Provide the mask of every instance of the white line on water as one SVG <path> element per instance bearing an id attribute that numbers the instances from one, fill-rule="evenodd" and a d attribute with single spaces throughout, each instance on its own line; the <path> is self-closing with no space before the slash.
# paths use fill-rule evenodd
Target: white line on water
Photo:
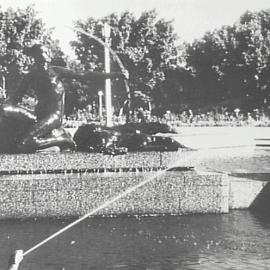
<path id="1" fill-rule="evenodd" d="M 152 176 L 148 178 L 136 185 L 132 187 L 127 189 L 127 190 L 112 198 L 107 201 L 100 206 L 96 208 L 90 212 L 66 226 L 34 246 L 23 253 L 23 257 L 24 256 L 28 254 L 44 244 L 64 232 L 89 217 L 101 210 L 107 207 L 113 203 L 131 193 L 137 189 L 143 186 L 154 179 L 164 174 L 165 172 L 174 167 L 179 163 L 179 159 L 167 168 L 161 171 L 156 173 Z M 185 157 L 184 160 L 186 161 L 194 157 L 191 154 L 189 157 Z M 183 161 L 183 159 L 180 160 Z"/>

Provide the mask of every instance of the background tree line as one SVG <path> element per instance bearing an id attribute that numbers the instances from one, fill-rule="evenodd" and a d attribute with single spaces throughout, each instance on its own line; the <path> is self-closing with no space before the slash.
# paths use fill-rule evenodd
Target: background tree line
<path id="1" fill-rule="evenodd" d="M 144 11 L 137 19 L 132 13 L 127 11 L 119 15 L 114 13 L 99 19 L 95 19 L 91 17 L 84 21 L 80 20 L 74 23 L 74 27 L 80 28 L 103 39 L 102 26 L 105 21 L 111 26 L 111 47 L 119 56 L 130 74 L 130 87 L 132 95 L 132 104 L 133 108 L 144 106 L 151 100 L 154 112 L 161 113 L 169 109 L 178 112 L 186 108 L 199 108 L 218 105 L 235 108 L 235 106 L 248 110 L 268 105 L 270 89 L 270 10 L 265 10 L 258 12 L 245 12 L 233 26 L 224 26 L 211 32 L 207 32 L 202 38 L 196 40 L 192 43 L 179 44 L 172 22 L 159 17 L 155 10 Z M 55 58 L 64 57 L 69 67 L 79 70 L 104 70 L 104 48 L 94 40 L 77 31 L 77 38 L 71 43 L 78 60 L 71 60 L 62 52 L 57 40 L 53 40 L 52 35 L 53 29 L 49 29 L 37 15 L 32 6 L 25 9 L 16 9 L 0 10 L 0 80 L 5 77 L 6 87 L 11 96 L 23 75 L 28 70 L 32 60 L 23 54 L 23 48 L 31 43 L 38 41 L 45 44 L 51 48 Z M 71 80 L 65 80 L 67 93 L 66 102 L 66 113 L 70 114 L 77 108 L 82 108 L 96 100 L 98 91 L 104 88 L 103 84 L 97 81 L 92 81 L 85 84 Z M 126 98 L 123 82 L 119 81 L 113 81 L 113 103 L 118 111 Z M 112 60 L 111 71 L 120 71 L 116 63 Z"/>
<path id="2" fill-rule="evenodd" d="M 239 21 L 232 26 L 224 26 L 220 29 L 205 34 L 202 38 L 195 41 L 191 44 L 185 44 L 184 57 L 188 66 L 192 67 L 197 83 L 201 86 L 196 89 L 196 94 L 206 100 L 203 102 L 207 103 L 207 99 L 212 103 L 218 104 L 219 103 L 233 106 L 237 105 L 250 109 L 263 106 L 269 104 L 270 81 L 270 9 L 258 12 L 247 12 L 240 17 Z"/>

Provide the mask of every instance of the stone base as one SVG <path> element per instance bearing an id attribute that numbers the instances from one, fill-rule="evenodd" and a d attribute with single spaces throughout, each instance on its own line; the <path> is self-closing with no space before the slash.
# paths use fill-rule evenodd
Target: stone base
<path id="1" fill-rule="evenodd" d="M 226 213 L 231 209 L 246 209 L 251 207 L 258 211 L 262 209 L 268 211 L 269 199 L 269 174 L 235 175 L 231 176 L 209 172 L 205 173 L 193 171 L 169 170 L 163 174 L 159 171 L 171 168 L 172 164 L 188 169 L 194 162 L 194 152 L 186 151 L 180 152 L 161 152 L 129 153 L 124 156 L 105 156 L 101 154 L 75 153 L 43 153 L 27 155 L 0 155 L 0 218 L 56 217 L 75 216 L 81 216 L 91 211 L 105 202 L 148 178 L 152 178 L 149 183 L 97 213 L 97 215 L 119 215 L 123 214 L 132 215 L 140 214 L 149 215 L 171 214 L 176 215 L 200 213 Z"/>
<path id="2" fill-rule="evenodd" d="M 229 209 L 228 201 L 229 187 L 227 175 L 212 173 L 199 173 L 192 171 L 189 172 L 167 172 L 163 174 L 154 172 L 140 172 L 136 173 L 130 172 L 120 173 L 81 173 L 59 174 L 46 174 L 4 175 L 0 176 L 0 218 L 56 217 L 81 216 L 91 211 L 105 202 L 131 187 L 136 185 L 149 177 L 153 180 L 95 214 L 100 215 L 119 215 L 123 214 L 132 215 L 138 214 L 147 215 L 154 215 L 169 214 L 178 215 L 194 213 L 227 213 Z M 159 175 L 156 179 L 152 179 L 155 173 Z"/>
<path id="3" fill-rule="evenodd" d="M 243 209 L 252 208 L 257 211 L 261 211 L 262 209 L 266 208 L 269 213 L 270 192 L 269 183 L 270 178 L 270 174 L 267 173 L 263 174 L 257 173 L 252 174 L 241 174 L 241 176 L 230 176 L 229 179 L 230 184 L 229 193 L 229 209 Z"/>
<path id="4" fill-rule="evenodd" d="M 1 174 L 8 174 L 11 170 L 15 173 L 38 171 L 44 172 L 54 170 L 80 170 L 106 168 L 130 168 L 143 167 L 147 168 L 168 167 L 172 164 L 188 155 L 189 151 L 180 150 L 176 152 L 132 152 L 125 155 L 113 156 L 100 153 L 65 152 L 58 153 L 48 152 L 44 152 L 32 154 L 23 154 L 15 155 L 0 154 L 0 170 Z"/>

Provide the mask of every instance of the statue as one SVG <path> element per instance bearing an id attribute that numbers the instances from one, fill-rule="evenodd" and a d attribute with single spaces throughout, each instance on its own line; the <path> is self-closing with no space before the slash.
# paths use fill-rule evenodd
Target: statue
<path id="1" fill-rule="evenodd" d="M 178 149 L 186 147 L 172 138 L 167 136 L 158 135 L 155 133 L 171 133 L 175 131 L 165 124 L 159 123 L 152 122 L 148 123 L 128 123 L 121 125 L 110 127 L 105 127 L 93 124 L 87 124 L 80 126 L 74 135 L 74 139 L 76 143 L 78 151 L 87 152 L 99 152 L 112 155 L 122 155 L 128 152 L 134 152 L 157 151 L 161 152 L 168 151 L 178 151 Z"/>
<path id="2" fill-rule="evenodd" d="M 71 136 L 62 128 L 62 124 L 64 112 L 64 108 L 65 90 L 62 79 L 67 78 L 77 79 L 83 81 L 94 79 L 99 79 L 104 80 L 108 78 L 127 78 L 127 74 L 115 72 L 115 73 L 92 72 L 78 73 L 66 68 L 60 64 L 55 65 L 50 64 L 51 59 L 48 48 L 37 44 L 25 49 L 25 54 L 33 58 L 34 63 L 29 72 L 23 79 L 20 86 L 17 90 L 14 98 L 8 100 L 8 102 L 0 106 L 0 153 L 29 153 L 54 146 L 58 146 L 61 150 L 68 149 L 75 150 L 75 143 Z M 29 90 L 33 91 L 38 101 L 34 111 L 31 111 L 18 105 L 18 103 Z"/>

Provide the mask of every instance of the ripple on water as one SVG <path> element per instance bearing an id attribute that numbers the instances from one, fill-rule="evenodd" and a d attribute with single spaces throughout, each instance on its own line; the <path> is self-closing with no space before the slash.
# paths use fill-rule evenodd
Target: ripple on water
<path id="1" fill-rule="evenodd" d="M 45 245 L 26 257 L 22 264 L 22 270 L 31 269 L 49 270 L 64 269 L 123 269 L 127 270 L 138 269 L 170 269 L 174 270 L 179 269 L 266 269 L 270 264 L 270 222 L 247 211 L 234 211 L 228 214 L 217 215 L 172 216 L 154 217 L 143 217 L 139 219 L 134 217 L 102 218 L 92 218 L 79 224 L 70 230 Z M 0 234 L 8 237 L 0 237 L 0 244 L 2 248 L 0 252 L 0 258 L 2 262 L 7 262 L 8 255 L 16 248 L 27 249 L 72 221 L 70 220 L 38 219 L 36 220 L 12 220 L 0 221 Z"/>

